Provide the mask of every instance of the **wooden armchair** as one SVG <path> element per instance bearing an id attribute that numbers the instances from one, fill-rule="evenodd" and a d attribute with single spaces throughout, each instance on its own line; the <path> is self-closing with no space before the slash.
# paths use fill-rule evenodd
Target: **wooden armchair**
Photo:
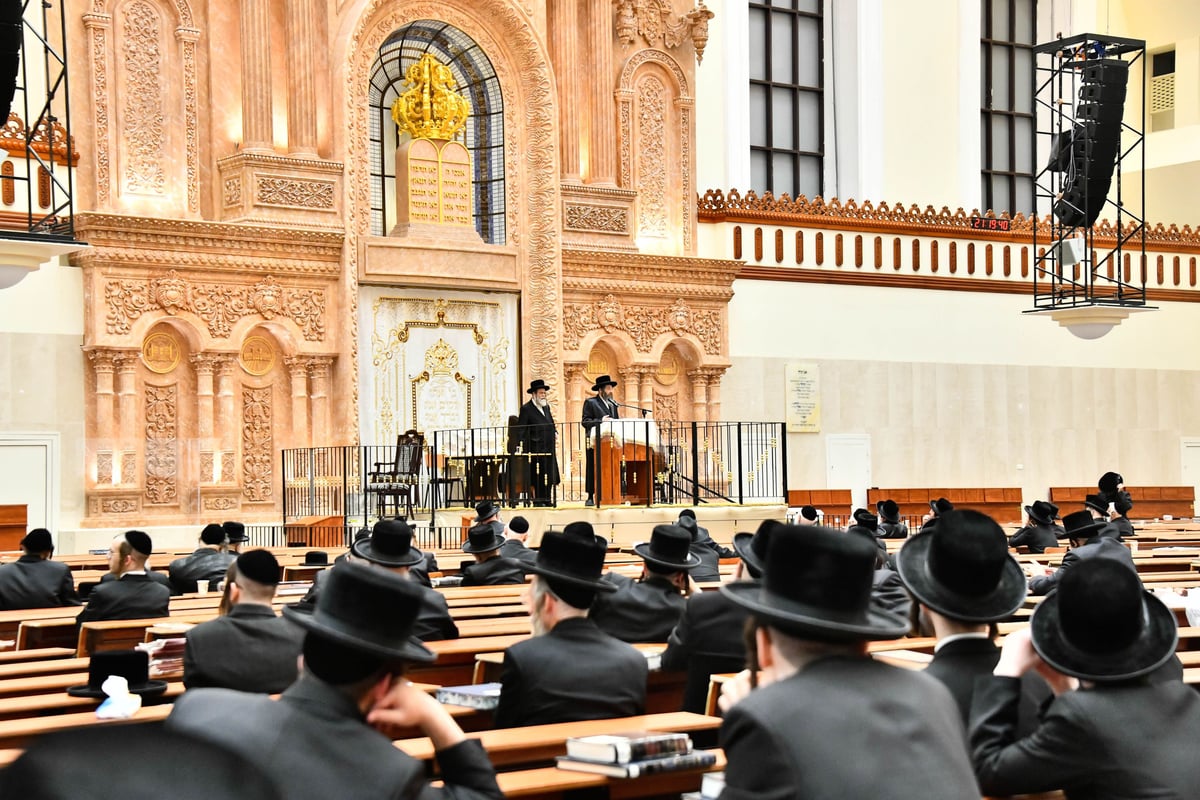
<path id="1" fill-rule="evenodd" d="M 407 517 L 411 517 L 413 512 L 413 500 L 418 490 L 424 450 L 424 436 L 415 430 L 398 435 L 393 462 L 374 462 L 374 469 L 368 474 L 368 491 L 374 493 L 377 499 L 377 515 L 382 518 L 388 516 L 388 506 L 392 506 L 392 516 L 399 515 L 400 502 L 403 498 Z"/>

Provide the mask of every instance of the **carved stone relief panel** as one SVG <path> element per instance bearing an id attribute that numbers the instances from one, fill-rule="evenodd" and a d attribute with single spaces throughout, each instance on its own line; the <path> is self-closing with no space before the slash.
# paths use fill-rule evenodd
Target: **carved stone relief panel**
<path id="1" fill-rule="evenodd" d="M 720 310 L 694 308 L 679 297 L 671 305 L 647 304 L 622 304 L 610 293 L 602 299 L 592 303 L 564 304 L 564 346 L 571 350 L 578 349 L 584 337 L 591 331 L 623 332 L 631 338 L 639 352 L 650 352 L 659 336 L 668 333 L 677 335 L 691 334 L 701 341 L 706 354 L 717 356 L 721 354 L 723 328 Z"/>
<path id="2" fill-rule="evenodd" d="M 637 84 L 637 187 L 639 191 L 638 206 L 639 210 L 638 233 L 640 237 L 666 238 L 668 234 L 667 183 L 668 153 L 666 143 L 666 135 L 668 103 L 666 86 L 655 75 L 646 75 Z"/>
<path id="3" fill-rule="evenodd" d="M 178 503 L 177 480 L 179 453 L 178 428 L 178 387 L 174 383 L 166 386 L 145 385 L 145 432 L 146 442 L 145 465 L 145 497 L 147 505 L 162 505 Z"/>
<path id="4" fill-rule="evenodd" d="M 165 138 L 162 35 L 163 21 L 161 15 L 153 5 L 145 0 L 138 0 L 125 6 L 122 16 L 121 44 L 123 89 L 122 120 L 120 140 L 124 151 L 121 179 L 122 192 L 163 196 L 166 182 L 164 159 Z"/>
<path id="5" fill-rule="evenodd" d="M 242 451 L 243 495 L 249 502 L 269 502 L 273 500 L 273 408 L 271 387 L 256 388 L 244 386 L 242 390 Z"/>

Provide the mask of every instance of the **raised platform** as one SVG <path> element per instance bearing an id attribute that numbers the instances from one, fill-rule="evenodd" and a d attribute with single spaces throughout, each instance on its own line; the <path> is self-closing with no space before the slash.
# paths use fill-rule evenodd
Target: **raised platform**
<path id="1" fill-rule="evenodd" d="M 620 506 L 596 508 L 573 503 L 554 508 L 534 507 L 503 508 L 500 520 L 507 522 L 515 516 L 523 516 L 530 524 L 529 546 L 536 547 L 545 531 L 562 529 L 573 521 L 586 521 L 592 524 L 597 534 L 618 545 L 625 546 L 648 540 L 654 525 L 676 522 L 682 509 L 691 508 L 695 511 L 698 524 L 708 530 L 713 539 L 727 546 L 736 532 L 755 532 L 766 518 L 784 522 L 787 508 L 782 504 L 749 506 L 705 504 L 698 506 Z M 475 517 L 474 508 L 452 507 L 438 510 L 435 519 L 439 528 L 461 523 L 463 540 Z"/>

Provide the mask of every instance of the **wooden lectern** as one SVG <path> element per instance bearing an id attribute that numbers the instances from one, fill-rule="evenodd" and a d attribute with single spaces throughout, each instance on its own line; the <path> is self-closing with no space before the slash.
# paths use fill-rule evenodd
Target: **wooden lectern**
<path id="1" fill-rule="evenodd" d="M 658 434 L 657 427 L 652 419 L 638 420 L 612 420 L 601 424 L 597 431 L 595 479 L 597 483 L 595 494 L 599 505 L 620 505 L 626 502 L 638 505 L 645 505 L 652 502 Z"/>

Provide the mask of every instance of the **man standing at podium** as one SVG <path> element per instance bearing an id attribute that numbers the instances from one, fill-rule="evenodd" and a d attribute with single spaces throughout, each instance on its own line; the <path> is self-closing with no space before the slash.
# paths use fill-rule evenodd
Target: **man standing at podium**
<path id="1" fill-rule="evenodd" d="M 586 456 L 585 475 L 587 498 L 585 505 L 590 506 L 595 505 L 595 460 L 597 456 L 596 441 L 597 430 L 602 422 L 619 417 L 619 409 L 613 397 L 613 387 L 619 385 L 607 375 L 603 375 L 597 378 L 591 390 L 597 395 L 584 401 L 581 424 L 585 430 L 587 452 Z"/>
<path id="2" fill-rule="evenodd" d="M 521 407 L 517 423 L 519 427 L 522 446 L 527 459 L 529 484 L 534 506 L 551 506 L 552 487 L 558 485 L 560 481 L 556 450 L 556 428 L 547 397 L 549 388 L 543 379 L 535 379 L 526 391 L 532 398 Z"/>

